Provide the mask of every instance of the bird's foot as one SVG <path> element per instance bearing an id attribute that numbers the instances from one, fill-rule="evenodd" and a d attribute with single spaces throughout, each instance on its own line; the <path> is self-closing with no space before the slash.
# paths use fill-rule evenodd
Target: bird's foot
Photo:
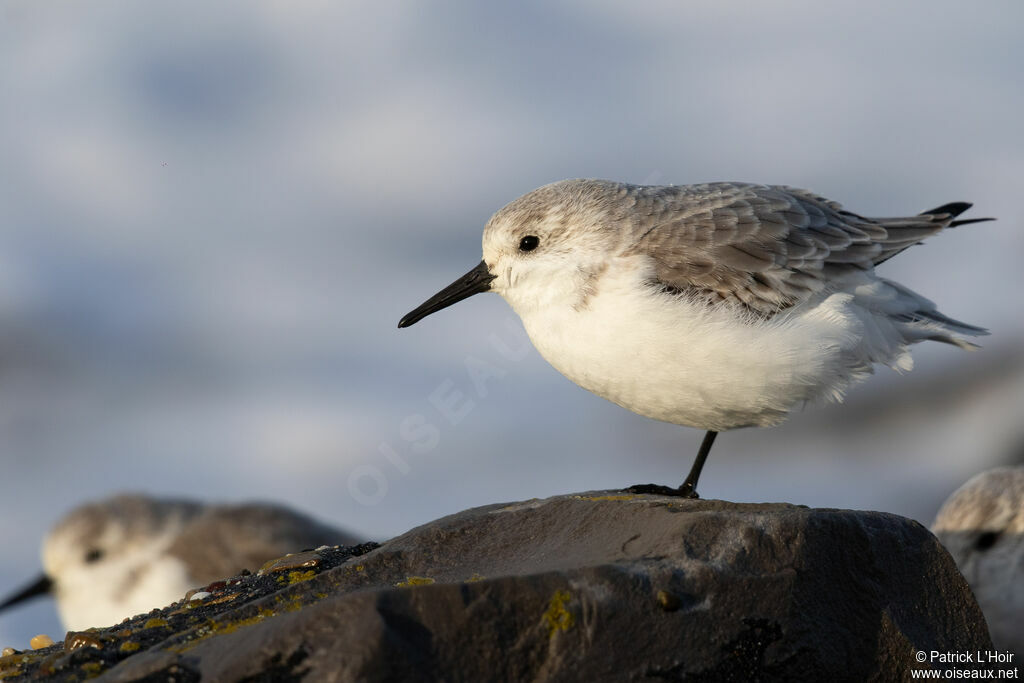
<path id="1" fill-rule="evenodd" d="M 679 497 L 691 499 L 699 499 L 699 496 L 692 486 L 685 482 L 682 486 L 675 488 L 662 485 L 648 484 L 631 486 L 624 491 L 635 494 L 646 494 Z"/>

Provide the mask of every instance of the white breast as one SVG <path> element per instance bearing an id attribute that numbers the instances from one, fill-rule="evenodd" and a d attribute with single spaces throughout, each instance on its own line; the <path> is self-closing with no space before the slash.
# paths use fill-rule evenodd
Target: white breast
<path id="1" fill-rule="evenodd" d="M 651 418 L 717 431 L 745 426 L 778 424 L 796 404 L 822 398 L 838 399 L 850 383 L 871 372 L 871 363 L 890 360 L 902 345 L 895 332 L 879 333 L 880 349 L 864 347 L 865 322 L 875 323 L 874 315 L 855 303 L 852 293 L 835 293 L 814 304 L 780 314 L 767 321 L 738 316 L 736 308 L 713 307 L 657 291 L 645 283 L 646 272 L 636 260 L 620 259 L 612 262 L 583 306 L 551 305 L 518 311 L 535 346 L 546 360 L 575 383 L 634 412 Z"/>

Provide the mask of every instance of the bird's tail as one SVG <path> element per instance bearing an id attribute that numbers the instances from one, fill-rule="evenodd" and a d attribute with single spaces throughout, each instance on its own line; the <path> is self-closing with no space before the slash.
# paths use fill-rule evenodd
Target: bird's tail
<path id="1" fill-rule="evenodd" d="M 989 217 L 954 220 L 960 215 L 973 206 L 969 202 L 951 202 L 911 217 L 893 218 L 876 218 L 870 219 L 885 228 L 888 235 L 881 243 L 883 248 L 873 261 L 876 266 L 922 240 L 947 228 L 994 220 Z"/>
<path id="2" fill-rule="evenodd" d="M 963 338 L 963 336 L 975 337 L 989 335 L 988 330 L 949 317 L 938 311 L 936 305 L 926 298 L 895 282 L 885 280 L 886 284 L 898 291 L 898 298 L 905 306 L 904 311 L 889 314 L 907 343 L 929 340 L 951 344 L 967 350 L 976 349 L 977 345 Z"/>

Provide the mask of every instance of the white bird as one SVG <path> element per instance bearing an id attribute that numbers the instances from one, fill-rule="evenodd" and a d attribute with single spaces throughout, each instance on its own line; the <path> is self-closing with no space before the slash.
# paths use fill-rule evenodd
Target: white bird
<path id="1" fill-rule="evenodd" d="M 718 431 L 781 423 L 793 408 L 817 400 L 840 400 L 847 388 L 869 376 L 875 363 L 906 371 L 913 365 L 907 345 L 929 339 L 972 348 L 962 336 L 984 335 L 986 330 L 945 317 L 926 298 L 875 274 L 873 267 L 943 228 L 991 219 L 953 220 L 972 205 L 953 202 L 908 218 L 868 218 L 846 211 L 837 203 L 796 188 L 738 183 L 715 183 L 687 186 L 638 186 L 603 180 L 581 179 L 556 182 L 528 193 L 496 212 L 483 230 L 483 262 L 400 320 L 402 328 L 478 292 L 496 291 L 514 308 L 540 355 L 573 382 L 642 416 L 708 430 L 687 480 L 679 488 L 645 485 L 631 490 L 695 497 L 697 480 Z"/>
<path id="2" fill-rule="evenodd" d="M 1017 665 L 1024 656 L 1024 466 L 991 469 L 975 476 L 954 492 L 941 507 L 932 526 L 933 531 L 950 553 L 971 588 L 985 616 L 995 646 L 999 649 L 1010 649 L 1017 654 Z"/>
<path id="3" fill-rule="evenodd" d="M 51 593 L 55 596 L 61 619 L 67 629 L 74 630 L 114 624 L 128 617 L 181 600 L 187 591 L 234 575 L 244 569 L 255 569 L 271 558 L 323 545 L 354 545 L 359 542 L 352 535 L 330 527 L 284 507 L 262 503 L 231 505 L 207 505 L 188 500 L 158 499 L 137 495 L 123 495 L 75 508 L 56 524 L 44 541 L 42 551 L 44 575 L 0 604 L 0 611 L 35 596 Z"/>

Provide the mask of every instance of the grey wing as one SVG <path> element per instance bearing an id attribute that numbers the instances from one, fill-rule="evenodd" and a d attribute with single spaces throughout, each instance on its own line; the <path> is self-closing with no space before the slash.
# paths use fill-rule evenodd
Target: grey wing
<path id="1" fill-rule="evenodd" d="M 705 295 L 711 300 L 735 302 L 761 315 L 769 315 L 812 297 L 846 272 L 868 269 L 952 223 L 952 218 L 970 205 L 949 205 L 914 217 L 885 219 L 866 218 L 843 210 L 840 204 L 796 188 L 730 183 L 715 183 L 703 185 L 638 189 L 637 205 L 646 209 L 635 250 L 653 258 L 657 283 L 668 289 Z"/>
<path id="2" fill-rule="evenodd" d="M 187 562 L 189 572 L 197 581 L 207 582 L 232 576 L 243 569 L 256 570 L 267 561 L 287 554 L 325 545 L 354 545 L 361 542 L 351 534 L 322 524 L 308 517 L 284 508 L 267 504 L 245 504 L 236 506 L 213 506 L 196 518 L 183 530 L 171 551 Z"/>

